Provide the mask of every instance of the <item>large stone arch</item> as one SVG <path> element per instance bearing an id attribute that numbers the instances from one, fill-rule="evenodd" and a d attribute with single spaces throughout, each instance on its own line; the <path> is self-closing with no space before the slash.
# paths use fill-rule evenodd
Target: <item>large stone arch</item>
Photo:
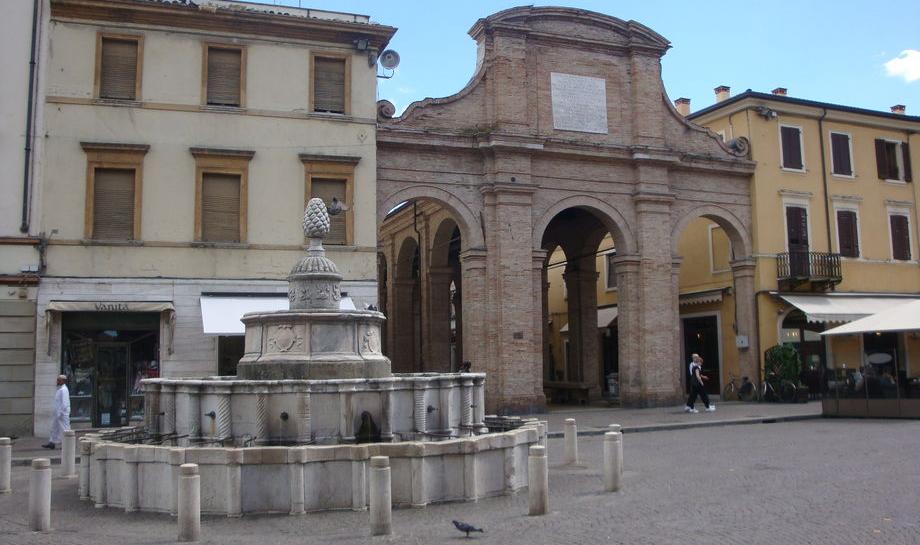
<path id="1" fill-rule="evenodd" d="M 671 234 L 671 249 L 673 255 L 677 255 L 679 241 L 682 233 L 691 222 L 698 218 L 705 218 L 714 222 L 724 229 L 732 244 L 734 259 L 747 259 L 751 254 L 753 246 L 750 231 L 743 221 L 729 209 L 713 204 L 706 204 L 693 207 L 682 214 L 673 224 Z"/>
<path id="2" fill-rule="evenodd" d="M 449 191 L 433 185 L 426 185 L 418 184 L 399 189 L 387 196 L 378 195 L 377 212 L 377 224 L 378 230 L 389 211 L 400 203 L 418 199 L 433 200 L 450 211 L 460 229 L 463 248 L 479 248 L 484 247 L 483 234 L 475 214 L 463 200 Z"/>
<path id="3" fill-rule="evenodd" d="M 572 208 L 578 208 L 586 210 L 600 220 L 613 236 L 615 245 L 618 249 L 622 248 L 622 254 L 632 254 L 636 251 L 634 237 L 630 226 L 626 219 L 616 208 L 597 198 L 589 195 L 572 195 L 557 202 L 539 216 L 533 227 L 533 248 L 537 250 L 543 248 L 543 237 L 549 224 L 560 212 Z"/>

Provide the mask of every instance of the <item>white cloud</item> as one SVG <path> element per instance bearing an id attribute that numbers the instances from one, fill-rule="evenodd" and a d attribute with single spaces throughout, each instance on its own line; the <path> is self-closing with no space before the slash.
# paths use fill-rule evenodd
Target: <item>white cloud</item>
<path id="1" fill-rule="evenodd" d="M 903 77 L 906 82 L 912 82 L 920 79 L 920 51 L 909 49 L 903 51 L 896 57 L 883 64 L 889 76 L 898 76 Z"/>

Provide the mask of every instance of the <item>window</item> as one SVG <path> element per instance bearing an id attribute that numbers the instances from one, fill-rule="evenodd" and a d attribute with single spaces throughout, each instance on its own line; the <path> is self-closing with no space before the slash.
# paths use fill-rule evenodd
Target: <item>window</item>
<path id="1" fill-rule="evenodd" d="M 211 45 L 206 44 L 204 52 L 204 102 L 209 105 L 243 107 L 245 102 L 245 49 L 237 46 Z"/>
<path id="2" fill-rule="evenodd" d="M 118 100 L 138 100 L 140 96 L 141 66 L 142 54 L 142 37 L 134 36 L 109 35 L 100 33 L 97 37 L 97 47 L 95 93 L 98 98 Z"/>
<path id="3" fill-rule="evenodd" d="M 305 168 L 305 202 L 314 197 L 322 198 L 327 205 L 331 204 L 333 197 L 342 204 L 343 211 L 337 215 L 331 216 L 331 229 L 324 242 L 329 245 L 354 245 L 353 219 L 354 170 L 360 157 L 301 154 L 300 156 Z"/>
<path id="4" fill-rule="evenodd" d="M 841 256 L 854 258 L 859 257 L 858 228 L 858 218 L 856 210 L 845 210 L 840 209 L 836 210 L 837 224 L 838 250 Z"/>
<path id="5" fill-rule="evenodd" d="M 247 216 L 248 170 L 249 162 L 254 155 L 253 151 L 200 148 L 191 148 L 191 152 L 196 159 L 196 180 L 195 241 L 207 243 L 247 243 Z"/>
<path id="6" fill-rule="evenodd" d="M 908 182 L 912 181 L 912 171 L 911 167 L 909 145 L 905 142 L 892 141 L 881 139 L 876 139 L 875 142 L 878 177 L 883 180 L 905 181 Z"/>
<path id="7" fill-rule="evenodd" d="M 781 148 L 781 160 L 782 168 L 792 170 L 804 170 L 802 145 L 801 134 L 801 129 L 797 127 L 787 126 L 780 126 Z"/>
<path id="8" fill-rule="evenodd" d="M 606 289 L 609 291 L 617 289 L 617 280 L 615 266 L 616 251 L 614 250 L 605 255 L 606 263 Z"/>
<path id="9" fill-rule="evenodd" d="M 311 85 L 312 111 L 317 112 L 344 114 L 349 113 L 350 90 L 350 80 L 348 76 L 350 68 L 350 61 L 347 56 L 313 56 L 311 67 Z"/>
<path id="10" fill-rule="evenodd" d="M 142 162 L 149 146 L 127 144 L 82 142 L 81 145 L 87 156 L 87 175 L 84 223 L 84 237 L 91 240 L 120 241 L 140 240 L 140 234 Z"/>
<path id="11" fill-rule="evenodd" d="M 895 260 L 909 261 L 911 258 L 911 248 L 909 218 L 906 212 L 889 212 L 892 258 Z"/>
<path id="12" fill-rule="evenodd" d="M 849 134 L 844 133 L 830 132 L 832 167 L 832 174 L 840 176 L 853 176 L 851 142 Z"/>

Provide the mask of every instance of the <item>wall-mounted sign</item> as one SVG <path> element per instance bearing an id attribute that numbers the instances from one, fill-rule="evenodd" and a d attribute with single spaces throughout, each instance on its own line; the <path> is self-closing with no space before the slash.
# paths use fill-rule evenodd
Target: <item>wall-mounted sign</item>
<path id="1" fill-rule="evenodd" d="M 553 121 L 553 129 L 604 134 L 608 134 L 606 88 L 605 79 L 552 72 L 551 77 L 551 86 Z"/>

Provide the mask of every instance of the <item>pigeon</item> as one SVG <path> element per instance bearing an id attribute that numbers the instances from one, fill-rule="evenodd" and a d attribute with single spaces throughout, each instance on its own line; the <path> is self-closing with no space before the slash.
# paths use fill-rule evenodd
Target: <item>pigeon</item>
<path id="1" fill-rule="evenodd" d="M 469 524 L 465 523 L 461 521 L 453 520 L 452 522 L 455 527 L 460 531 L 466 533 L 466 537 L 469 537 L 470 532 L 477 532 L 484 533 L 484 530 L 475 527 Z"/>

